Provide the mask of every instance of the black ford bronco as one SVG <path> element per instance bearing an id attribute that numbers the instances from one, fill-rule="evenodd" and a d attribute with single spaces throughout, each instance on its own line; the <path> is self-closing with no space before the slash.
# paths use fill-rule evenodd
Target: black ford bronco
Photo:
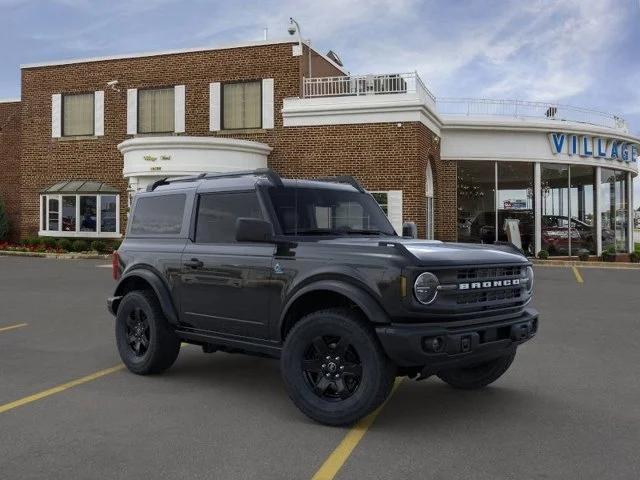
<path id="1" fill-rule="evenodd" d="M 376 200 L 349 176 L 318 181 L 282 179 L 273 171 L 266 169 L 232 174 L 208 174 L 172 180 L 160 179 L 135 196 L 125 240 L 113 257 L 113 272 L 118 284 L 107 306 L 116 317 L 116 342 L 123 361 L 132 372 L 143 375 L 162 372 L 175 362 L 182 342 L 198 345 L 206 352 L 240 352 L 279 358 L 283 380 L 291 399 L 308 417 L 333 426 L 353 423 L 378 407 L 389 394 L 396 375 L 421 379 L 435 375 L 455 388 L 470 389 L 482 388 L 498 379 L 513 362 L 517 346 L 536 335 L 538 313 L 528 306 L 533 291 L 533 271 L 528 260 L 513 247 L 441 243 L 398 236 Z"/>

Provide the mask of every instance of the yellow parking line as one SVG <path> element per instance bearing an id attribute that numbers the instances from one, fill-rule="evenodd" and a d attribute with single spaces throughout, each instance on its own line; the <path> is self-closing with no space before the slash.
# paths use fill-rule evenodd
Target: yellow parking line
<path id="1" fill-rule="evenodd" d="M 0 332 L 2 332 L 19 328 L 24 327 L 28 325 L 27 323 L 20 323 L 22 324 L 18 324 L 4 327 L 0 327 Z"/>
<path id="2" fill-rule="evenodd" d="M 113 367 L 105 369 L 69 382 L 20 399 L 0 406 L 0 413 L 2 413 L 53 395 L 73 387 L 92 381 L 109 374 L 116 372 L 125 368 L 123 364 L 120 364 Z"/>
<path id="3" fill-rule="evenodd" d="M 577 267 L 576 266 L 572 266 L 572 269 L 575 276 L 577 282 L 581 284 L 584 283 L 583 279 Z"/>
<path id="4" fill-rule="evenodd" d="M 342 467 L 358 444 L 362 439 L 388 401 L 401 383 L 404 378 L 397 378 L 390 394 L 386 401 L 377 409 L 359 422 L 347 433 L 342 441 L 326 460 L 312 478 L 312 480 L 332 480 Z"/>

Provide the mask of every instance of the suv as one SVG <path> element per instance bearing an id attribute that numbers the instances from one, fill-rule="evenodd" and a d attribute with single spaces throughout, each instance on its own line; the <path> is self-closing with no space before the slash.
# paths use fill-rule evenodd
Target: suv
<path id="1" fill-rule="evenodd" d="M 477 389 L 496 381 L 513 363 L 517 346 L 536 335 L 538 312 L 528 307 L 533 289 L 533 271 L 529 262 L 515 248 L 423 241 L 398 236 L 376 200 L 349 176 L 318 181 L 282 179 L 270 169 L 223 175 L 205 174 L 195 177 L 157 181 L 135 197 L 125 239 L 113 257 L 114 276 L 119 282 L 107 306 L 116 319 L 116 342 L 123 361 L 130 371 L 143 375 L 163 372 L 176 361 L 182 341 L 201 346 L 204 352 L 238 352 L 279 358 L 283 380 L 291 400 L 308 416 L 327 425 L 351 424 L 380 406 L 390 392 L 396 375 L 422 379 L 435 375 L 455 388 Z"/>

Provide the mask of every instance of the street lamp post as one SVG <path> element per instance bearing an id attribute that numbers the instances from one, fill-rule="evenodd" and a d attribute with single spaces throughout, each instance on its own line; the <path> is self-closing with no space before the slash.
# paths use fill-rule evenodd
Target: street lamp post
<path id="1" fill-rule="evenodd" d="M 293 35 L 297 33 L 298 37 L 298 43 L 300 50 L 300 55 L 303 56 L 303 43 L 301 33 L 301 29 L 297 21 L 292 17 L 290 17 L 290 24 L 288 28 L 289 35 Z M 311 47 L 311 41 L 309 40 L 307 41 L 308 51 L 308 77 L 311 78 L 312 76 Z M 303 93 L 303 86 L 301 90 Z M 304 80 L 304 74 L 303 76 L 303 82 Z"/>

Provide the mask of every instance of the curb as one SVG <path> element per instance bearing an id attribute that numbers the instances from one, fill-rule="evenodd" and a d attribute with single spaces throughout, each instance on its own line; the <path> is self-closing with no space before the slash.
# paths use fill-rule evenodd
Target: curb
<path id="1" fill-rule="evenodd" d="M 530 259 L 531 263 L 537 266 L 573 267 L 573 266 L 587 268 L 620 269 L 640 269 L 640 263 L 620 262 L 585 261 L 561 260 L 550 260 Z"/>
<path id="2" fill-rule="evenodd" d="M 0 250 L 0 256 L 34 257 L 68 260 L 75 259 L 96 259 L 107 260 L 111 259 L 111 254 L 87 253 L 57 253 L 35 252 L 24 252 L 18 251 Z"/>

